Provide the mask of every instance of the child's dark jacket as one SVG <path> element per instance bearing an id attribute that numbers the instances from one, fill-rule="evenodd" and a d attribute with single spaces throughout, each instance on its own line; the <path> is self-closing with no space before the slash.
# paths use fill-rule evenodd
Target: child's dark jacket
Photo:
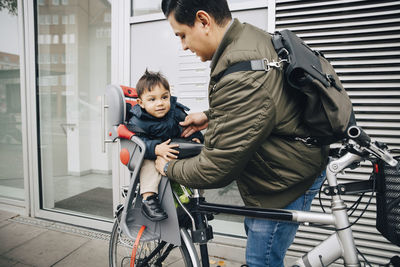
<path id="1" fill-rule="evenodd" d="M 180 138 L 183 128 L 178 123 L 183 121 L 187 115 L 185 111 L 189 111 L 189 108 L 177 102 L 177 98 L 171 95 L 170 102 L 170 111 L 162 118 L 157 118 L 151 115 L 138 105 L 133 106 L 130 111 L 133 114 L 128 123 L 128 129 L 137 133 L 140 138 L 145 142 L 146 148 L 145 159 L 156 159 L 155 150 L 155 146 L 171 138 Z M 197 137 L 202 143 L 204 140 L 203 135 L 199 132 L 197 132 L 185 139 L 190 140 Z"/>

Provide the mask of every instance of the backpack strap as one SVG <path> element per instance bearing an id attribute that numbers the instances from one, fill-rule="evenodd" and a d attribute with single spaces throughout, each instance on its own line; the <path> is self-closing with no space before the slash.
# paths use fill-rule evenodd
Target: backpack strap
<path id="1" fill-rule="evenodd" d="M 274 48 L 277 53 L 278 57 L 282 59 L 288 60 L 289 52 L 285 47 L 283 43 L 283 39 L 281 33 L 278 31 L 275 32 L 275 33 L 271 35 L 272 45 L 273 43 Z"/>
<path id="2" fill-rule="evenodd" d="M 281 61 L 279 62 L 273 61 L 271 62 L 266 58 L 263 59 L 238 62 L 230 66 L 223 72 L 218 76 L 218 80 L 219 80 L 223 77 L 229 74 L 240 71 L 263 71 L 267 72 L 272 68 L 281 68 Z"/>
<path id="3" fill-rule="evenodd" d="M 224 72 L 220 73 L 217 77 L 217 82 L 223 77 L 231 73 L 242 71 L 263 71 L 268 72 L 272 67 L 276 68 L 280 68 L 281 62 L 285 61 L 276 62 L 274 61 L 269 63 L 268 59 L 262 59 L 260 60 L 243 61 L 234 64 L 228 67 Z M 316 138 L 310 137 L 285 136 L 280 136 L 280 137 L 288 140 L 295 141 L 299 141 L 303 142 L 306 146 L 321 146 Z"/>

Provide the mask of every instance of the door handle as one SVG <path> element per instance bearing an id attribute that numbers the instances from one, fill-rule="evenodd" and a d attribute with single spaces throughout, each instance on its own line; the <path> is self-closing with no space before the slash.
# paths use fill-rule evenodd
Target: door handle
<path id="1" fill-rule="evenodd" d="M 106 123 L 105 112 L 109 107 L 105 102 L 105 95 L 102 95 L 101 98 L 101 137 L 102 149 L 102 153 L 106 153 L 106 144 L 114 142 L 111 140 L 107 140 L 105 136 L 106 132 Z"/>

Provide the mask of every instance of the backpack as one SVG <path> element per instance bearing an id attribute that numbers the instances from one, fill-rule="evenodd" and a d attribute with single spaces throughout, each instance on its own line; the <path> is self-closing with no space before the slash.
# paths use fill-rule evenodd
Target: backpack
<path id="1" fill-rule="evenodd" d="M 270 68 L 280 68 L 283 62 L 284 82 L 284 89 L 290 90 L 291 88 L 298 92 L 302 99 L 304 109 L 302 113 L 302 119 L 311 132 L 311 136 L 306 138 L 292 137 L 302 140 L 310 144 L 321 145 L 328 145 L 338 141 L 346 137 L 346 133 L 348 128 L 356 123 L 351 101 L 343 87 L 333 67 L 321 52 L 312 50 L 308 45 L 295 34 L 289 30 L 283 30 L 272 34 L 272 42 L 276 52 L 280 60 L 279 62 L 270 62 L 266 59 L 246 61 L 235 63 L 225 70 L 219 78 L 231 73 L 239 71 L 269 71 Z"/>

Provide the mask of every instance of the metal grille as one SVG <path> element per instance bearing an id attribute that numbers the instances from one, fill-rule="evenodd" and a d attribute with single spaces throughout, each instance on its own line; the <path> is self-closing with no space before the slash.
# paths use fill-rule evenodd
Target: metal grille
<path id="1" fill-rule="evenodd" d="M 290 29 L 300 36 L 310 47 L 322 51 L 333 65 L 352 101 L 358 125 L 362 127 L 375 140 L 386 142 L 390 148 L 400 148 L 400 1 L 364 1 L 360 0 L 316 1 L 276 0 L 276 30 Z M 396 254 L 400 254 L 400 248 L 391 244 L 379 234 L 375 226 L 376 214 L 376 202 L 374 196 L 371 204 L 356 225 L 352 227 L 358 248 L 374 266 L 380 264 L 387 263 L 389 258 Z M 330 230 L 308 227 L 300 227 L 294 243 L 288 252 L 288 256 L 298 256 L 309 250 L 330 234 Z M 347 182 L 368 179 L 372 170 L 370 165 L 366 163 L 359 168 L 339 176 L 341 182 Z M 345 196 L 349 206 L 355 202 L 358 196 Z M 369 195 L 363 198 L 359 211 L 364 208 L 370 197 Z M 328 198 L 322 195 L 321 200 L 326 209 L 328 209 Z M 320 211 L 318 200 L 314 200 L 312 210 Z M 361 213 L 356 211 L 351 221 Z"/>

